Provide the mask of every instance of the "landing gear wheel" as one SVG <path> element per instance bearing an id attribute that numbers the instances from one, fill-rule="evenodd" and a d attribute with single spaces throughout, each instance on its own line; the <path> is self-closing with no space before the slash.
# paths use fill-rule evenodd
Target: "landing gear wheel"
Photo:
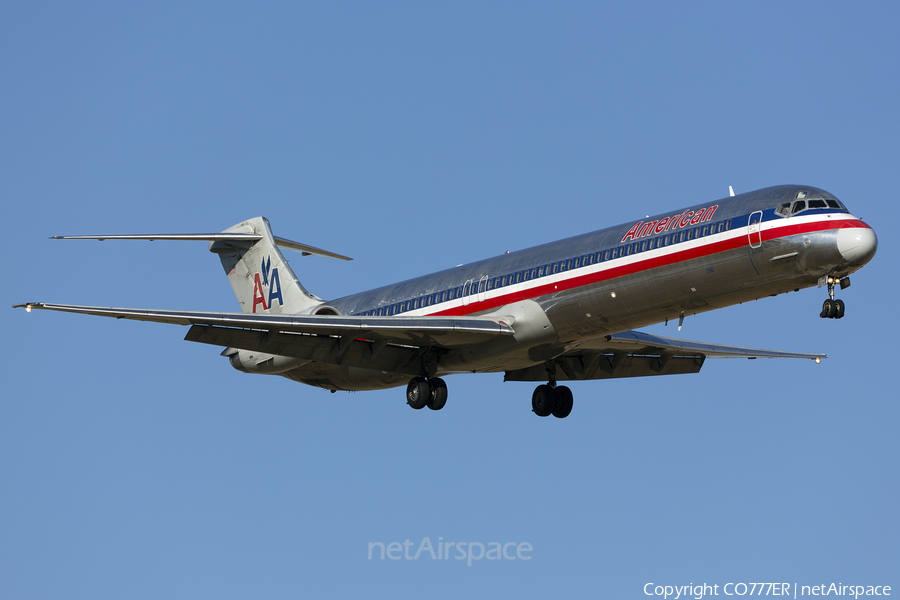
<path id="1" fill-rule="evenodd" d="M 423 377 L 416 377 L 411 379 L 407 387 L 406 397 L 408 405 L 414 409 L 421 409 L 425 407 L 431 395 L 431 389 L 427 380 Z"/>
<path id="2" fill-rule="evenodd" d="M 553 416 L 561 419 L 566 417 L 571 413 L 573 406 L 573 395 L 570 389 L 564 386 L 559 386 L 554 390 L 558 396 L 559 400 L 557 407 L 552 412 Z"/>
<path id="3" fill-rule="evenodd" d="M 431 393 L 427 403 L 428 408 L 435 410 L 441 410 L 446 404 L 448 393 L 446 384 L 441 378 L 433 378 L 428 382 L 429 384 Z"/>
<path id="4" fill-rule="evenodd" d="M 826 299 L 823 303 L 822 310 L 820 314 L 820 318 L 834 318 L 836 312 L 835 301 L 830 299 Z"/>
<path id="5" fill-rule="evenodd" d="M 835 308 L 835 312 L 833 318 L 838 319 L 843 318 L 845 311 L 845 303 L 839 299 L 834 301 Z"/>
<path id="6" fill-rule="evenodd" d="M 553 388 L 546 384 L 541 384 L 534 390 L 532 398 L 532 404 L 533 412 L 540 417 L 544 417 L 548 416 L 556 409 L 559 402 L 559 396 Z"/>

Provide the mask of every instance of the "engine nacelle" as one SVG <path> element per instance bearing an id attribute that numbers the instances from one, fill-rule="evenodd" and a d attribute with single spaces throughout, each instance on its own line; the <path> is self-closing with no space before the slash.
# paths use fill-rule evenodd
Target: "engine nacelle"
<path id="1" fill-rule="evenodd" d="M 232 366 L 237 370 L 248 373 L 265 374 L 276 374 L 285 372 L 308 363 L 308 360 L 284 356 L 245 350 L 231 349 L 228 356 Z"/>

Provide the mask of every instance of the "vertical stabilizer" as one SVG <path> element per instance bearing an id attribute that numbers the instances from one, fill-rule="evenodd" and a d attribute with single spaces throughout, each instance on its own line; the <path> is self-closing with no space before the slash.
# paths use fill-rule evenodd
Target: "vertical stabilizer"
<path id="1" fill-rule="evenodd" d="M 305 312 L 321 303 L 322 299 L 308 292 L 297 279 L 278 247 L 267 219 L 263 217 L 256 217 L 228 228 L 223 233 L 249 234 L 262 237 L 257 240 L 231 240 L 210 242 L 208 250 L 219 255 L 222 265 L 244 313 L 292 314 Z"/>

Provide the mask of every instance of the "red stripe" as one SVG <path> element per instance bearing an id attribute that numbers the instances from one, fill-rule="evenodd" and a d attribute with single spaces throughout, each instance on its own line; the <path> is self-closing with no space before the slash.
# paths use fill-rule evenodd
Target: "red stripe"
<path id="1" fill-rule="evenodd" d="M 481 301 L 471 302 L 467 305 L 430 313 L 425 316 L 459 316 L 480 312 L 515 302 L 539 297 L 605 281 L 677 263 L 708 256 L 742 247 L 749 246 L 749 239 L 744 235 L 739 235 L 734 238 L 687 249 L 662 256 L 649 258 L 629 264 L 602 270 L 598 272 L 574 277 L 554 283 L 545 284 Z M 871 228 L 861 220 L 827 220 L 780 227 L 775 230 L 761 231 L 763 242 L 797 235 L 846 227 L 859 228 Z M 765 233 L 774 234 L 769 237 L 765 237 Z"/>

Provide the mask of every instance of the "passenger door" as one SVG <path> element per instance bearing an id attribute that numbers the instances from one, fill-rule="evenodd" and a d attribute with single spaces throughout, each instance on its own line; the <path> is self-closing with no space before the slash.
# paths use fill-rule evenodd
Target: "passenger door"
<path id="1" fill-rule="evenodd" d="M 762 242 L 761 231 L 762 211 L 756 211 L 751 214 L 749 218 L 748 229 L 748 235 L 749 243 L 751 248 L 759 248 Z"/>

